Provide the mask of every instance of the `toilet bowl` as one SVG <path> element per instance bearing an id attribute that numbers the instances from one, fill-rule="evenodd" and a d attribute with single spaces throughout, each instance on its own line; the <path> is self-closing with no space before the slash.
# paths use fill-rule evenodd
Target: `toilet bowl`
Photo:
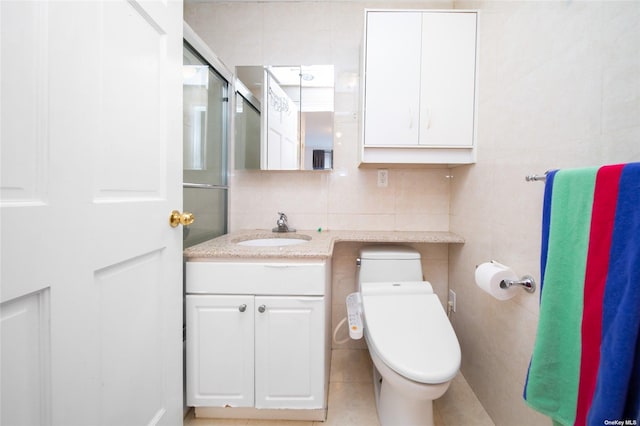
<path id="1" fill-rule="evenodd" d="M 359 288 L 361 292 L 365 339 L 374 365 L 374 388 L 379 419 L 382 426 L 403 425 L 433 425 L 432 401 L 445 393 L 460 367 L 460 348 L 455 333 L 437 296 L 428 282 L 423 281 L 419 253 L 412 249 L 400 246 L 372 246 L 361 249 L 358 276 Z"/>

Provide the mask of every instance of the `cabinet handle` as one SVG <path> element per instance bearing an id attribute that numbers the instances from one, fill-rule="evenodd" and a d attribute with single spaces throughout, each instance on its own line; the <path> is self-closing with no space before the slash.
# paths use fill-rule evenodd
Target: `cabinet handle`
<path id="1" fill-rule="evenodd" d="M 258 307 L 258 311 L 261 313 L 264 313 L 266 311 L 266 307 L 265 305 L 261 305 Z"/>
<path id="2" fill-rule="evenodd" d="M 245 312 L 247 307 L 247 305 L 245 304 L 243 304 L 239 306 L 239 311 L 241 312 Z"/>

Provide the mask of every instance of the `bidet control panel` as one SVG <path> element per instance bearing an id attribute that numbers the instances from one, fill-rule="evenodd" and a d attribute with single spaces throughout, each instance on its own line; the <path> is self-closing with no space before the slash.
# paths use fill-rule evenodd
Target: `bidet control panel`
<path id="1" fill-rule="evenodd" d="M 348 295 L 346 299 L 347 311 L 348 316 L 349 334 L 352 339 L 357 340 L 363 337 L 362 305 L 360 292 L 355 292 Z"/>

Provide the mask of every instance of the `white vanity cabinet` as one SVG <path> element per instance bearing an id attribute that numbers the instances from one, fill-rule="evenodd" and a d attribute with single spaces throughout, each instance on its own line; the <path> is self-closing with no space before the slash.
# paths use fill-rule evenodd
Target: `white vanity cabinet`
<path id="1" fill-rule="evenodd" d="M 264 296 L 256 297 L 255 344 L 255 408 L 319 409 L 323 408 L 324 382 L 324 297 L 291 297 Z"/>
<path id="2" fill-rule="evenodd" d="M 186 295 L 187 332 L 187 406 L 217 406 L 252 407 L 254 403 L 254 297 L 243 295 L 234 296 L 226 295 Z"/>
<path id="3" fill-rule="evenodd" d="M 475 147 L 477 28 L 477 11 L 366 10 L 364 62 L 363 141 L 361 155 L 361 163 L 386 164 L 462 164 L 475 162 Z"/>
<path id="4" fill-rule="evenodd" d="M 324 262 L 231 262 L 187 262 L 186 326 L 187 330 L 187 405 L 196 407 L 203 415 L 224 416 L 232 413 L 228 407 L 245 408 L 239 416 L 258 417 L 266 411 L 275 410 L 285 418 L 296 419 L 323 420 L 326 413 L 326 402 L 330 354 L 329 327 L 329 269 Z M 307 410 L 311 415 L 300 414 Z"/>

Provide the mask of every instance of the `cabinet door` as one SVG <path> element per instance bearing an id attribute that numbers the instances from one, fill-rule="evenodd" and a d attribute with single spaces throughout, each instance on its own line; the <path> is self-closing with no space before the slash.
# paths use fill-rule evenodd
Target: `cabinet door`
<path id="1" fill-rule="evenodd" d="M 424 12 L 422 16 L 422 51 L 421 58 L 422 79 L 420 93 L 420 145 L 443 147 L 469 147 L 473 145 L 474 126 L 476 52 L 476 22 L 477 14 L 473 12 Z"/>
<path id="2" fill-rule="evenodd" d="M 251 407 L 254 403 L 254 296 L 186 295 L 187 328 L 187 406 L 215 406 Z"/>
<path id="3" fill-rule="evenodd" d="M 255 408 L 282 408 L 301 409 L 324 408 L 324 341 L 325 337 L 324 322 L 324 297 L 265 297 L 256 297 L 255 341 L 256 347 Z"/>
<path id="4" fill-rule="evenodd" d="M 421 14 L 410 12 L 383 12 L 367 11 L 365 58 L 364 140 L 365 146 L 377 146 L 418 145 L 420 89 Z"/>

